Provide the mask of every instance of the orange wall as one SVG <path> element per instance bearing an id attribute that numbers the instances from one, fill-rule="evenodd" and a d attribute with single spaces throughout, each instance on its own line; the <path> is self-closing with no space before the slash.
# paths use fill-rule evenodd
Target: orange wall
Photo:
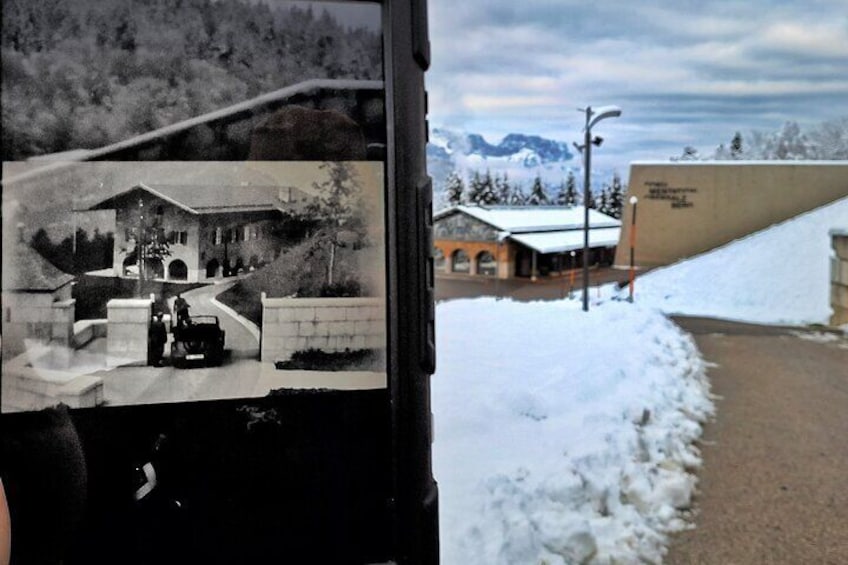
<path id="1" fill-rule="evenodd" d="M 490 253 L 496 258 L 498 265 L 498 274 L 499 278 L 508 278 L 514 271 L 512 264 L 514 263 L 515 253 L 514 246 L 508 243 L 503 243 L 499 245 L 495 242 L 461 241 L 453 240 L 437 239 L 434 244 L 436 248 L 441 249 L 444 254 L 446 262 L 446 270 L 442 272 L 451 272 L 451 257 L 455 251 L 461 249 L 465 251 L 471 259 L 471 269 L 470 274 L 476 274 L 476 261 L 477 257 L 481 252 L 486 251 Z"/>

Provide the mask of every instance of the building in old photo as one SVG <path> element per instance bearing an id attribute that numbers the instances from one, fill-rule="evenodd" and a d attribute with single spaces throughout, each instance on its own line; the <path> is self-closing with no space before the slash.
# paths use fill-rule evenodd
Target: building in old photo
<path id="1" fill-rule="evenodd" d="M 434 219 L 436 272 L 500 278 L 551 276 L 582 265 L 584 238 L 584 207 L 530 206 L 469 206 L 461 205 L 439 212 Z M 589 210 L 590 264 L 608 264 L 612 261 L 619 238 L 621 221 L 594 210 Z"/>
<path id="2" fill-rule="evenodd" d="M 310 197 L 298 188 L 270 186 L 235 186 L 231 187 L 151 184 L 139 183 L 127 190 L 94 204 L 89 210 L 115 210 L 115 244 L 113 254 L 113 269 L 115 277 L 134 278 L 139 276 L 137 241 L 140 233 L 167 243 L 167 253 L 149 253 L 142 260 L 145 270 L 145 278 L 173 281 L 196 282 L 223 277 L 260 266 L 275 259 L 280 253 L 283 243 L 279 228 L 287 214 L 303 207 Z"/>
<path id="3" fill-rule="evenodd" d="M 2 339 L 3 359 L 9 359 L 26 351 L 28 341 L 69 346 L 73 338 L 74 308 L 75 302 L 72 296 L 72 285 L 74 277 L 59 270 L 31 247 L 25 237 L 23 227 L 19 227 L 18 238 L 3 242 L 3 279 L 2 283 L 3 331 Z"/>

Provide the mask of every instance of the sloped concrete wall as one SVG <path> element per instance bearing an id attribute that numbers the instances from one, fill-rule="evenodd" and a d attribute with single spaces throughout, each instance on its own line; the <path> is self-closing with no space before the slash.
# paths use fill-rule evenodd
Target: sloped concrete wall
<path id="1" fill-rule="evenodd" d="M 709 250 L 774 224 L 848 196 L 848 162 L 811 162 L 783 161 L 739 162 L 718 162 L 635 163 L 631 165 L 628 193 L 638 197 L 635 256 L 636 265 L 647 267 L 665 265 Z M 624 266 L 629 263 L 629 246 L 633 207 L 628 202 L 625 206 L 620 240 L 614 264 Z"/>

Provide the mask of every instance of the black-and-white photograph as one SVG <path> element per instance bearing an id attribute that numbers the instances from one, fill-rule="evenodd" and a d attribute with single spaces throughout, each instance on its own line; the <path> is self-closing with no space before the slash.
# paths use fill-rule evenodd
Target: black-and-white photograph
<path id="1" fill-rule="evenodd" d="M 380 4 L 368 2 L 211 1 L 144 0 L 14 0 L 3 3 L 2 48 L 2 161 L 38 158 L 121 160 L 382 160 L 386 141 L 384 101 L 381 15 Z"/>
<path id="2" fill-rule="evenodd" d="M 280 389 L 377 389 L 386 387 L 385 248 L 383 225 L 384 164 L 371 161 L 246 161 L 242 162 L 100 162 L 43 164 L 38 162 L 5 163 L 3 168 L 2 319 L 2 412 L 27 411 L 63 403 L 73 408 L 261 397 Z"/>

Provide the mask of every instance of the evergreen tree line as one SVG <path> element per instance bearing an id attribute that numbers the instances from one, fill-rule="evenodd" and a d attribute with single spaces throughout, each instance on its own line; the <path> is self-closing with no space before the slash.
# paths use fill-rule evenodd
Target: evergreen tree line
<path id="1" fill-rule="evenodd" d="M 466 183 L 457 171 L 451 171 L 445 182 L 446 198 L 450 206 L 463 205 L 500 206 L 573 206 L 582 205 L 582 189 L 578 189 L 576 178 L 572 171 L 556 186 L 546 185 L 538 174 L 533 180 L 528 194 L 520 183 L 510 181 L 507 173 L 493 175 L 487 170 L 484 175 L 475 170 Z M 588 207 L 618 219 L 621 219 L 626 189 L 619 175 L 615 173 L 610 183 L 605 183 L 599 193 L 591 192 Z"/>
<path id="2" fill-rule="evenodd" d="M 111 231 L 104 235 L 95 228 L 93 236 L 89 237 L 88 233 L 82 228 L 76 229 L 76 242 L 73 236 L 67 236 L 57 243 L 52 241 L 46 231 L 42 228 L 33 234 L 30 243 L 33 248 L 48 261 L 65 273 L 78 274 L 111 267 L 113 261 L 114 235 Z"/>
<path id="3" fill-rule="evenodd" d="M 348 28 L 323 9 L 319 12 L 294 6 L 270 8 L 267 4 L 232 0 L 36 0 L 4 0 L 2 46 L 2 141 L 4 161 L 79 148 L 95 148 L 242 101 L 310 78 L 382 79 L 380 34 L 364 28 Z"/>
<path id="4" fill-rule="evenodd" d="M 787 121 L 779 130 L 769 133 L 754 130 L 747 137 L 737 130 L 727 144 L 720 143 L 712 153 L 702 154 L 694 146 L 686 146 L 680 156 L 672 157 L 672 161 L 751 160 L 848 160 L 848 116 L 827 121 L 806 131 L 795 121 Z"/>

